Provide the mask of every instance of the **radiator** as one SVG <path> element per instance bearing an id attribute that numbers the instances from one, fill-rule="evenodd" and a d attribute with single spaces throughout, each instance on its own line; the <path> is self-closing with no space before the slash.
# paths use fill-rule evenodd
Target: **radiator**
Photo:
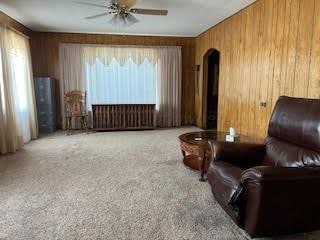
<path id="1" fill-rule="evenodd" d="M 92 105 L 92 112 L 93 130 L 114 130 L 147 129 L 152 129 L 156 128 L 156 109 L 155 104 L 116 104 L 108 105 Z"/>

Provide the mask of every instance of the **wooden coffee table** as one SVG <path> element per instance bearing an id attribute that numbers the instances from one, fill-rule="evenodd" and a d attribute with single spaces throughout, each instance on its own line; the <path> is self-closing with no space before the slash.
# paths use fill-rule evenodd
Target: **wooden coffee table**
<path id="1" fill-rule="evenodd" d="M 181 145 L 181 150 L 183 157 L 183 161 L 185 165 L 195 170 L 200 171 L 200 178 L 199 180 L 203 182 L 206 181 L 205 176 L 210 164 L 212 154 L 210 145 L 209 145 L 208 141 L 211 141 L 214 146 L 219 143 L 226 142 L 225 138 L 228 133 L 224 132 L 212 131 L 201 131 L 199 132 L 192 132 L 184 134 L 179 137 Z M 236 143 L 240 142 L 253 143 L 253 140 L 245 136 L 240 135 L 235 142 Z"/>

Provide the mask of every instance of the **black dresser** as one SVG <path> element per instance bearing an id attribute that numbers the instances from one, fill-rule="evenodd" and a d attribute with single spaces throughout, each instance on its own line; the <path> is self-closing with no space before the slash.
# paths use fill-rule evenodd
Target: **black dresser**
<path id="1" fill-rule="evenodd" d="M 56 101 L 55 96 L 56 96 L 55 85 L 55 79 L 47 77 L 45 78 L 34 78 L 35 92 L 37 109 L 38 123 L 40 133 L 51 133 L 56 131 L 57 123 L 56 105 Z"/>

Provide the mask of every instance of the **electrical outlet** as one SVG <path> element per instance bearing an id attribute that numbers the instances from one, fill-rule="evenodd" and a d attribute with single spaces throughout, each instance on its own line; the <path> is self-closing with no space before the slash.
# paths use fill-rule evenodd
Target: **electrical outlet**
<path id="1" fill-rule="evenodd" d="M 260 106 L 266 108 L 267 106 L 267 102 L 263 101 L 261 103 L 260 101 Z"/>

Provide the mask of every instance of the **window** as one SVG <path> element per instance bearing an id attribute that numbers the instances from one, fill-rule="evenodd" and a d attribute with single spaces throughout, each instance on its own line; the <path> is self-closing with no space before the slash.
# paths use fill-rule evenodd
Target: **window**
<path id="1" fill-rule="evenodd" d="M 114 57 L 108 66 L 104 64 L 98 59 L 93 65 L 86 62 L 85 72 L 88 97 L 88 105 L 90 109 L 91 104 L 156 104 L 156 67 L 150 64 L 146 58 L 139 66 L 129 57 L 123 65 L 120 65 Z"/>
<path id="2" fill-rule="evenodd" d="M 0 115 L 2 112 L 2 114 L 6 112 L 6 108 L 5 104 L 2 103 L 5 103 L 5 95 L 4 84 L 3 69 L 2 56 L 1 47 L 0 49 L 0 98 L 1 96 L 0 103 Z M 0 120 L 4 121 L 1 118 L 0 119 Z"/>
<path id="3" fill-rule="evenodd" d="M 28 80 L 27 59 L 23 53 L 16 49 L 12 49 L 9 53 L 9 60 L 12 66 L 11 71 L 11 75 L 13 80 L 14 96 L 16 103 L 16 108 L 17 112 L 20 116 L 21 121 L 20 122 L 22 128 L 23 134 L 24 142 L 28 142 L 31 138 L 30 127 L 29 128 L 30 110 L 28 96 L 29 91 L 28 90 Z"/>
<path id="4" fill-rule="evenodd" d="M 65 110 L 63 100 L 64 94 L 70 91 L 78 90 L 87 92 L 87 108 L 90 112 L 93 104 L 156 104 L 157 112 L 157 120 L 160 127 L 180 126 L 181 122 L 181 96 L 182 60 L 181 47 L 177 46 L 136 46 L 85 44 L 60 44 L 61 90 L 61 112 L 64 120 Z M 67 126 L 63 120 L 63 127 Z"/>
<path id="5" fill-rule="evenodd" d="M 29 111 L 28 106 L 27 85 L 27 81 L 26 60 L 23 54 L 18 52 L 13 49 L 12 49 L 9 55 L 13 68 L 11 69 L 11 73 L 14 80 L 15 78 L 14 86 L 16 90 L 16 96 L 19 107 L 21 111 L 27 112 Z"/>

